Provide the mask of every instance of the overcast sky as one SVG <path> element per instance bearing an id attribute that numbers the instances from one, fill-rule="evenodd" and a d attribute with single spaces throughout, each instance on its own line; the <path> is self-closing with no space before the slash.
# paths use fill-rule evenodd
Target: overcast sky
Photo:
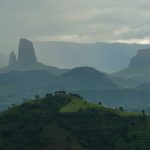
<path id="1" fill-rule="evenodd" d="M 35 41 L 66 41 L 86 43 L 101 42 L 110 42 L 114 41 L 134 43 L 150 43 L 150 1 L 146 0 L 81 0 L 0 0 L 0 52 L 9 51 L 17 48 L 19 38 L 23 37 Z"/>

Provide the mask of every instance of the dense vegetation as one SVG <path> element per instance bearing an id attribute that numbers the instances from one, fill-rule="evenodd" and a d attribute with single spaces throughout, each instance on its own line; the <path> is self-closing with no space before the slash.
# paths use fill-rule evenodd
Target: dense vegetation
<path id="1" fill-rule="evenodd" d="M 117 109 L 109 109 L 102 106 L 100 102 L 97 104 L 93 104 L 86 102 L 83 98 L 78 95 L 74 94 L 67 94 L 63 91 L 52 94 L 46 94 L 44 98 L 41 98 L 37 95 L 34 100 L 29 100 L 18 107 L 14 105 L 6 111 L 0 113 L 0 149 L 5 150 L 50 150 L 48 149 L 57 150 L 146 150 L 150 149 L 150 119 L 144 112 L 138 113 L 132 113 L 124 112 L 123 108 Z"/>

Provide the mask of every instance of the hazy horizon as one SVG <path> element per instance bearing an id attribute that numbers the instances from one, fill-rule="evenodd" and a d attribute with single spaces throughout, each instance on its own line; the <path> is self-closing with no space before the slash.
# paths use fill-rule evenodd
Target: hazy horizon
<path id="1" fill-rule="evenodd" d="M 35 52 L 39 62 L 50 66 L 54 66 L 60 68 L 70 69 L 83 66 L 87 66 L 92 67 L 102 72 L 111 73 L 115 72 L 127 67 L 132 57 L 135 56 L 138 50 L 141 49 L 149 48 L 149 45 L 143 44 L 145 45 L 139 44 L 135 44 L 113 43 L 102 43 L 102 42 L 86 44 L 84 43 L 69 42 L 57 41 L 51 41 L 47 42 L 33 42 Z M 3 67 L 7 65 L 9 61 L 9 58 L 10 52 L 6 52 L 8 53 L 2 53 L 0 56 L 0 67 Z M 18 56 L 18 52 L 19 40 L 17 45 L 15 51 L 14 51 L 17 57 Z"/>
<path id="2" fill-rule="evenodd" d="M 150 2 L 144 0 L 140 0 L 135 2 L 127 0 L 126 1 L 122 0 L 104 0 L 81 0 L 83 1 L 77 0 L 76 1 L 70 0 L 63 0 L 59 1 L 45 0 L 42 1 L 38 0 L 28 0 L 24 1 L 16 0 L 11 1 L 1 0 L 0 3 L 0 19 L 1 23 L 0 28 L 0 67 L 5 66 L 8 62 L 8 57 L 10 52 L 14 50 L 17 55 L 18 44 L 20 38 L 26 38 L 34 42 L 56 41 L 60 41 L 78 43 L 96 43 L 102 42 L 109 43 L 113 42 L 145 44 L 150 44 L 149 11 Z M 70 64 L 70 61 L 66 62 L 64 57 L 62 61 L 58 60 L 59 64 L 54 61 L 62 56 L 55 57 L 55 52 L 51 51 L 49 53 L 44 54 L 44 50 L 41 51 L 39 57 L 39 49 L 37 53 L 40 60 L 44 63 L 50 65 L 54 65 L 60 67 L 69 67 L 79 66 L 76 64 Z M 101 70 L 100 66 L 93 65 L 95 62 L 95 57 L 90 58 L 91 52 L 88 57 L 90 63 L 86 64 Z M 48 54 L 54 57 L 50 59 L 52 60 L 43 57 L 43 56 Z M 124 67 L 128 65 L 128 60 L 125 61 L 121 67 Z M 102 66 L 102 71 L 109 71 L 109 67 L 105 69 Z M 115 67 L 110 71 L 119 70 L 119 67 Z M 80 66 L 84 65 L 87 61 L 83 63 L 79 64 Z"/>

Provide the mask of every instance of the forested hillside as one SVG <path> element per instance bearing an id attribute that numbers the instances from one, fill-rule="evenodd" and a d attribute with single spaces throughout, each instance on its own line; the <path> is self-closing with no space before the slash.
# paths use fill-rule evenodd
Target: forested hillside
<path id="1" fill-rule="evenodd" d="M 145 150 L 150 148 L 149 140 L 150 138 L 150 119 L 144 112 L 138 113 L 133 113 L 125 112 L 121 107 L 117 109 L 113 109 L 105 108 L 99 101 L 99 104 L 92 104 L 87 102 L 80 96 L 76 94 L 67 94 L 63 91 L 55 92 L 55 94 L 46 94 L 44 98 L 41 98 L 37 95 L 34 100 L 29 100 L 18 107 L 14 105 L 6 111 L 0 113 L 0 148 L 3 150 L 46 150 L 50 149 L 57 150 L 112 150 Z"/>

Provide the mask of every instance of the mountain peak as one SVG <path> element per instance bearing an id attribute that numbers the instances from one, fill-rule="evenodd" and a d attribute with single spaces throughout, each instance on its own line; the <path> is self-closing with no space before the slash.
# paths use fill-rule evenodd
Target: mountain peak
<path id="1" fill-rule="evenodd" d="M 18 59 L 18 64 L 21 65 L 25 66 L 28 65 L 32 65 L 37 63 L 37 61 L 34 49 L 32 42 L 26 39 L 22 39 L 24 38 L 20 39 L 19 44 L 19 48 L 18 52 L 19 50 Z"/>
<path id="2" fill-rule="evenodd" d="M 65 89 L 67 89 L 69 84 L 69 89 L 74 89 L 72 90 L 78 89 L 83 90 L 88 89 L 93 90 L 97 89 L 101 90 L 112 89 L 119 89 L 119 87 L 111 81 L 109 79 L 106 74 L 103 73 L 96 70 L 96 69 L 89 67 L 78 67 L 71 70 L 64 74 L 63 75 L 63 80 Z"/>
<path id="3" fill-rule="evenodd" d="M 12 51 L 9 58 L 9 66 L 13 66 L 17 64 L 17 59 L 15 53 Z"/>

